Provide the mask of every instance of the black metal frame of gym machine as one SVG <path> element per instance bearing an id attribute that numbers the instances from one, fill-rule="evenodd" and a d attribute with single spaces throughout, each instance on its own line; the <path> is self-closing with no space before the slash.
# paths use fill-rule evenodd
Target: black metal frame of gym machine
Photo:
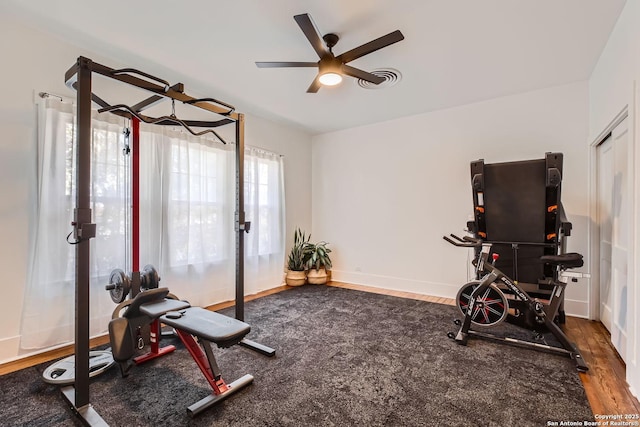
<path id="1" fill-rule="evenodd" d="M 161 79 L 134 69 L 113 69 L 81 56 L 65 74 L 65 84 L 76 91 L 77 103 L 77 148 L 75 160 L 76 166 L 76 204 L 72 225 L 76 243 L 75 260 L 75 385 L 62 388 L 64 395 L 86 425 L 107 425 L 90 404 L 89 393 L 89 323 L 90 239 L 95 237 L 96 225 L 91 222 L 90 193 L 91 158 L 91 115 L 92 101 L 101 107 L 101 111 L 107 111 L 128 118 L 135 117 L 149 123 L 164 125 L 182 125 L 192 132 L 191 126 L 210 129 L 199 133 L 211 132 L 224 142 L 212 128 L 235 122 L 236 204 L 235 220 L 236 242 L 236 272 L 235 317 L 239 320 L 244 320 L 244 233 L 249 231 L 250 224 L 245 221 L 244 202 L 244 114 L 236 112 L 234 107 L 212 98 L 194 98 L 185 94 L 182 83 L 172 85 Z M 120 105 L 111 106 L 92 92 L 92 78 L 94 73 L 151 92 L 152 96 L 131 107 Z M 202 121 L 180 120 L 173 115 L 155 119 L 142 115 L 141 111 L 166 99 L 177 101 L 200 108 L 224 118 L 214 121 Z M 249 340 L 243 340 L 240 344 L 267 356 L 274 356 L 275 350 Z"/>

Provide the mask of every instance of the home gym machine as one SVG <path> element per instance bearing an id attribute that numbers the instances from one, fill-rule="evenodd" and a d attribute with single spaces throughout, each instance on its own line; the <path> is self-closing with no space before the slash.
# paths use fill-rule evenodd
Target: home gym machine
<path id="1" fill-rule="evenodd" d="M 111 360 L 119 364 L 122 377 L 128 377 L 131 366 L 142 364 L 175 351 L 176 347 L 172 345 L 160 346 L 163 324 L 173 328 L 173 332 L 165 335 L 177 335 L 191 355 L 212 389 L 212 393 L 186 409 L 188 414 L 192 417 L 225 399 L 253 382 L 253 376 L 248 374 L 229 384 L 225 383 L 210 345 L 214 343 L 220 348 L 227 348 L 240 343 L 250 331 L 250 326 L 242 321 L 198 307 L 192 307 L 188 302 L 180 300 L 166 288 L 159 288 L 160 277 L 154 266 L 146 265 L 141 272 L 133 273 L 133 279 L 121 269 L 114 269 L 110 276 L 110 282 L 106 287 L 113 301 L 118 304 L 114 310 L 108 327 L 111 347 Z M 150 349 L 145 353 L 134 357 L 139 350 L 144 350 L 148 345 Z"/>
<path id="2" fill-rule="evenodd" d="M 160 325 L 164 324 L 172 327 L 191 355 L 211 387 L 212 393 L 189 407 L 186 412 L 192 417 L 212 406 L 252 383 L 254 377 L 248 374 L 229 384 L 225 384 L 211 348 L 212 342 L 221 348 L 227 348 L 239 343 L 250 331 L 250 326 L 243 322 L 215 312 L 198 307 L 191 307 L 188 302 L 179 300 L 168 292 L 168 288 L 155 288 L 138 293 L 134 298 L 124 301 L 117 308 L 109 325 L 109 334 L 114 360 L 119 363 L 122 377 L 129 376 L 130 360 L 141 346 L 140 329 L 150 325 L 151 351 L 133 359 L 136 365 L 154 359 L 175 350 L 174 346 L 159 347 Z M 124 309 L 123 315 L 117 314 Z"/>
<path id="3" fill-rule="evenodd" d="M 569 356 L 574 360 L 578 371 L 586 372 L 588 368 L 575 344 L 570 342 L 559 325 L 565 322 L 563 302 L 568 277 L 583 277 L 580 273 L 565 273 L 567 269 L 583 266 L 582 254 L 566 253 L 566 237 L 570 235 L 572 225 L 566 218 L 560 199 L 563 155 L 559 153 L 547 153 L 544 159 L 504 163 L 486 164 L 481 160 L 471 162 L 471 177 L 474 207 L 474 220 L 467 223 L 467 229 L 474 237 L 443 236 L 446 241 L 456 246 L 474 249 L 475 280 L 462 286 L 456 298 L 456 304 L 465 318 L 453 322 L 460 327 L 457 333 L 449 333 L 448 337 L 465 346 L 469 337 L 474 336 L 500 342 Z M 486 333 L 472 328 L 486 329 L 501 324 L 504 320 L 531 331 L 532 341 Z M 548 331 L 562 347 L 547 344 L 545 335 Z"/>
<path id="4" fill-rule="evenodd" d="M 77 193 L 72 225 L 75 248 L 75 384 L 62 389 L 63 394 L 84 423 L 90 425 L 107 425 L 90 403 L 89 386 L 89 323 L 90 239 L 96 236 L 96 224 L 92 222 L 90 198 L 91 156 L 91 124 L 92 102 L 99 107 L 99 112 L 109 112 L 131 120 L 134 128 L 133 167 L 134 195 L 132 203 L 136 203 L 136 177 L 137 138 L 135 133 L 140 121 L 151 124 L 171 126 L 181 126 L 194 135 L 213 134 L 224 144 L 224 139 L 215 131 L 216 127 L 235 123 L 236 200 L 235 213 L 236 251 L 235 298 L 235 319 L 244 321 L 244 233 L 249 231 L 250 223 L 245 221 L 244 200 L 244 115 L 235 111 L 235 107 L 212 98 L 194 98 L 184 93 L 184 86 L 181 82 L 173 85 L 162 79 L 132 68 L 113 69 L 81 56 L 77 61 L 65 74 L 65 84 L 76 91 L 77 125 L 77 148 L 75 160 Z M 92 80 L 95 75 L 123 83 L 147 92 L 152 95 L 132 106 L 121 104 L 110 104 L 92 92 Z M 166 99 L 193 107 L 216 116 L 216 120 L 208 121 L 179 119 L 174 113 L 159 117 L 144 116 L 143 111 Z M 244 339 L 239 344 L 269 356 L 276 354 L 272 348 Z M 132 222 L 135 226 L 137 218 L 134 210 Z M 192 128 L 205 128 L 198 133 Z M 134 261 L 133 270 L 138 268 Z"/>
<path id="5" fill-rule="evenodd" d="M 553 283 L 554 289 L 547 303 L 532 297 L 515 281 L 494 266 L 500 255 L 491 251 L 492 245 L 466 236 L 462 238 L 452 234 L 451 236 L 455 241 L 445 236 L 444 239 L 455 246 L 473 248 L 481 247 L 480 255 L 475 261 L 478 273 L 483 278 L 468 283 L 461 288 L 456 298 L 456 303 L 464 316 L 463 322 L 457 319 L 453 322 L 460 327 L 457 333 L 449 332 L 448 337 L 465 346 L 470 335 L 491 340 L 567 356 L 573 359 L 579 372 L 586 372 L 588 367 L 576 345 L 570 341 L 554 321 L 567 284 L 561 281 Z M 471 329 L 472 324 L 483 329 L 501 324 L 506 319 L 516 324 L 522 318 L 533 329 L 535 341 L 542 341 L 545 337 L 537 330 L 543 327 L 550 332 L 562 346 L 562 348 L 539 342 L 533 342 L 507 337 L 503 337 Z M 541 257 L 541 261 L 553 266 L 562 272 L 567 269 L 583 266 L 582 255 L 575 253 L 558 255 L 546 255 Z M 488 259 L 491 252 L 492 261 Z"/>

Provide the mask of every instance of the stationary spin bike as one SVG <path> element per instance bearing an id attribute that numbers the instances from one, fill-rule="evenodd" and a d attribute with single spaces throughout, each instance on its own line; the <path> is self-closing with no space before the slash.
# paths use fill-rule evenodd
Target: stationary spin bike
<path id="1" fill-rule="evenodd" d="M 449 332 L 448 337 L 465 346 L 469 338 L 473 336 L 499 342 L 567 356 L 573 359 L 579 372 L 586 372 L 588 367 L 576 345 L 570 341 L 556 323 L 556 319 L 566 284 L 562 279 L 553 282 L 554 289 L 547 303 L 531 297 L 520 284 L 512 280 L 494 265 L 500 255 L 491 252 L 492 244 L 466 236 L 462 238 L 452 234 L 443 238 L 452 245 L 469 248 L 481 248 L 474 262 L 478 279 L 463 285 L 456 298 L 456 304 L 464 316 L 463 320 L 456 319 L 454 323 L 460 327 L 457 333 Z M 506 320 L 515 324 L 525 325 L 534 331 L 534 338 L 541 342 L 543 335 L 539 332 L 545 329 L 552 333 L 563 348 L 553 346 L 540 342 L 533 342 L 507 337 L 503 337 L 473 329 L 472 326 L 483 329 L 497 326 Z M 559 273 L 571 268 L 581 267 L 583 263 L 582 255 L 577 253 L 540 256 L 540 261 L 551 265 L 558 269 Z M 488 261 L 491 253 L 492 259 Z"/>

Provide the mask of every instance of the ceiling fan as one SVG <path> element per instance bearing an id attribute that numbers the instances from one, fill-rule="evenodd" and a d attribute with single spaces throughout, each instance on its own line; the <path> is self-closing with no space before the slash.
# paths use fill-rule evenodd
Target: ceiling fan
<path id="1" fill-rule="evenodd" d="M 309 14 L 300 14 L 293 17 L 313 47 L 320 59 L 318 62 L 256 62 L 257 67 L 262 68 L 297 67 L 317 67 L 319 71 L 316 77 L 307 90 L 308 93 L 317 93 L 322 85 L 332 86 L 341 82 L 343 74 L 370 82 L 377 85 L 383 82 L 384 78 L 357 68 L 347 65 L 351 61 L 405 39 L 403 34 L 397 30 L 336 56 L 332 53 L 332 48 L 336 45 L 339 39 L 338 35 L 330 33 L 320 37 L 318 32 Z"/>

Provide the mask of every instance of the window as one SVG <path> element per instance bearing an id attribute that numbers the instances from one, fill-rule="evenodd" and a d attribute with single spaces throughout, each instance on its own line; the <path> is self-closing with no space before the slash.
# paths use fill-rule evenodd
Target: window
<path id="1" fill-rule="evenodd" d="M 171 157 L 168 212 L 170 266 L 200 264 L 228 259 L 230 254 L 225 253 L 224 238 L 225 234 L 223 218 L 224 214 L 225 194 L 229 189 L 223 187 L 225 170 L 224 155 L 220 150 L 204 145 L 172 140 L 170 144 Z"/>
<path id="2" fill-rule="evenodd" d="M 92 250 L 95 254 L 92 260 L 91 270 L 93 279 L 103 279 L 109 275 L 114 265 L 124 267 L 123 262 L 128 254 L 129 242 L 128 202 L 129 176 L 128 160 L 123 152 L 124 138 L 122 131 L 122 124 L 94 119 L 93 124 L 91 145 L 92 155 L 92 170 L 91 199 L 92 219 L 97 225 L 97 238 L 99 242 Z M 74 116 L 70 115 L 62 118 L 64 130 L 65 161 L 64 180 L 65 211 L 68 219 L 66 226 L 71 229 L 70 223 L 73 217 L 76 194 L 76 168 L 75 161 L 76 149 Z M 66 259 L 66 268 L 60 280 L 68 284 L 74 283 L 75 277 L 75 266 L 74 247 L 66 245 L 62 251 Z M 51 165 L 53 169 L 50 173 L 57 174 L 57 169 Z"/>
<path id="3" fill-rule="evenodd" d="M 283 225 L 282 221 L 284 205 L 281 179 L 282 157 L 258 149 L 248 148 L 245 154 L 245 200 L 246 220 L 251 222 L 251 228 L 253 236 L 250 232 L 249 255 L 266 255 L 280 253 L 283 249 Z"/>
<path id="4" fill-rule="evenodd" d="M 227 146 L 171 129 L 141 124 L 140 143 L 140 186 L 141 202 L 140 221 L 141 265 L 154 264 L 162 278 L 161 285 L 195 305 L 206 305 L 229 299 L 234 295 L 235 243 L 234 219 L 235 203 L 235 167 L 233 146 Z M 72 105 L 48 98 L 38 106 L 38 177 L 37 218 L 30 260 L 31 266 L 25 298 L 21 331 L 21 348 L 25 350 L 47 347 L 71 341 L 73 337 L 75 274 L 75 248 L 64 239 L 70 231 L 75 205 L 75 113 Z M 94 113 L 92 124 L 92 168 L 91 197 L 92 219 L 97 225 L 97 237 L 91 240 L 91 280 L 90 335 L 106 332 L 114 305 L 104 287 L 113 269 L 120 268 L 130 275 L 130 178 L 129 157 L 124 155 L 123 119 L 114 115 Z M 256 256 L 264 257 L 254 270 L 251 263 L 245 267 L 245 288 L 249 292 L 279 285 L 284 261 L 284 195 L 282 185 L 282 158 L 274 154 L 248 148 L 245 155 L 247 167 L 247 216 L 254 222 L 246 244 L 247 259 Z M 264 274 L 266 264 L 271 274 Z"/>

